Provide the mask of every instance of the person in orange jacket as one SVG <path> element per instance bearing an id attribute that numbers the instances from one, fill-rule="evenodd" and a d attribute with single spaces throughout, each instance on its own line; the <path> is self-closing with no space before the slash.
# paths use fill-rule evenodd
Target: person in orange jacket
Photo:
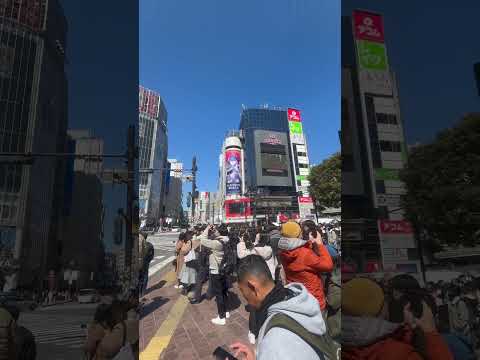
<path id="1" fill-rule="evenodd" d="M 413 315 L 410 302 L 404 306 L 404 322 L 400 324 L 388 321 L 389 308 L 383 290 L 376 282 L 366 278 L 354 278 L 343 285 L 342 292 L 342 359 L 351 360 L 453 360 L 453 356 L 443 338 L 437 331 L 433 314 L 426 302 L 422 303 L 423 309 L 421 317 L 417 318 Z"/>
<path id="2" fill-rule="evenodd" d="M 291 221 L 282 225 L 281 231 L 282 237 L 279 241 L 278 245 L 280 252 L 280 258 L 285 272 L 287 283 L 291 283 L 296 282 L 301 283 L 307 288 L 308 292 L 316 298 L 324 315 L 326 311 L 326 301 L 324 289 L 324 283 L 321 274 L 333 271 L 333 261 L 319 234 L 314 238 L 310 235 L 310 240 L 303 240 L 301 226 L 295 222 Z M 317 249 L 318 253 L 314 252 L 314 247 Z"/>

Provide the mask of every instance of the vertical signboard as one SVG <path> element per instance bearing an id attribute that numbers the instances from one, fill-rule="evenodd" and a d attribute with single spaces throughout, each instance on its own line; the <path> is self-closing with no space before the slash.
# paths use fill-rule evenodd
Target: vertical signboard
<path id="1" fill-rule="evenodd" d="M 313 201 L 309 196 L 309 186 L 308 177 L 310 169 L 306 142 L 303 132 L 303 128 L 301 120 L 301 113 L 298 109 L 288 108 L 287 113 L 291 146 L 291 150 L 293 158 L 295 184 L 297 192 L 302 192 L 302 196 L 298 198 L 299 210 L 301 218 L 312 218 Z"/>
<path id="2" fill-rule="evenodd" d="M 225 166 L 226 172 L 225 187 L 226 185 L 225 193 L 227 196 L 236 195 L 241 195 L 241 186 L 242 182 L 241 175 L 241 150 L 237 149 L 229 149 L 225 151 Z"/>
<path id="3" fill-rule="evenodd" d="M 150 90 L 140 86 L 139 89 L 139 112 L 142 114 L 147 116 L 151 118 L 158 119 L 159 113 L 160 95 Z"/>
<path id="4" fill-rule="evenodd" d="M 353 34 L 355 42 L 358 78 L 359 82 L 362 110 L 362 115 L 367 146 L 367 156 L 369 164 L 372 194 L 372 201 L 375 207 L 385 207 L 388 215 L 384 218 L 378 218 L 378 230 L 384 271 L 397 271 L 401 268 L 406 268 L 418 270 L 417 261 L 409 259 L 409 250 L 416 247 L 411 227 L 398 210 L 400 199 L 399 193 L 393 189 L 393 183 L 397 188 L 400 182 L 398 157 L 394 145 L 403 144 L 403 133 L 399 117 L 398 104 L 394 90 L 385 43 L 385 39 L 383 19 L 381 15 L 365 11 L 354 11 L 352 18 Z M 370 141 L 370 132 L 375 123 L 375 132 L 379 141 L 393 146 L 381 148 L 372 148 Z M 373 155 L 380 155 L 380 163 L 377 167 L 373 166 Z M 385 191 L 377 194 L 377 186 L 378 181 L 383 182 Z M 373 103 L 373 111 L 367 112 L 367 100 Z M 397 138 L 391 141 L 393 133 Z M 390 212 L 396 207 L 395 212 Z"/>

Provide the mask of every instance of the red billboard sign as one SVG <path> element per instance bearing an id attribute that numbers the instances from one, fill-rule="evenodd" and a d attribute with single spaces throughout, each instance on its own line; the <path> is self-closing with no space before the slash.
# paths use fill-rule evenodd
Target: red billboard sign
<path id="1" fill-rule="evenodd" d="M 353 14 L 354 30 L 355 38 L 359 40 L 366 40 L 370 41 L 384 43 L 384 33 L 382 17 L 380 15 L 362 11 L 354 11 Z"/>
<path id="2" fill-rule="evenodd" d="M 301 118 L 300 111 L 296 109 L 288 108 L 287 111 L 288 117 L 288 121 L 290 121 L 301 122 Z"/>
<path id="3" fill-rule="evenodd" d="M 408 221 L 402 220 L 379 220 L 379 229 L 382 234 L 411 234 L 413 233 L 413 229 L 411 225 Z"/>
<path id="4" fill-rule="evenodd" d="M 139 103 L 139 112 L 146 115 L 157 119 L 159 115 L 159 109 L 160 95 L 152 91 L 147 89 L 140 86 Z"/>
<path id="5" fill-rule="evenodd" d="M 313 203 L 313 199 L 310 197 L 299 197 L 298 200 L 299 198 L 299 203 L 308 204 Z"/>

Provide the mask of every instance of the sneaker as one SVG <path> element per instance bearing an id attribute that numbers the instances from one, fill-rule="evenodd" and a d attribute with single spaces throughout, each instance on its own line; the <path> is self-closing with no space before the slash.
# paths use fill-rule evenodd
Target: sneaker
<path id="1" fill-rule="evenodd" d="M 181 284 L 179 285 L 175 285 L 174 288 L 177 289 L 183 289 L 183 285 Z"/>
<path id="2" fill-rule="evenodd" d="M 254 345 L 256 341 L 255 335 L 249 331 L 248 335 L 248 339 L 251 344 Z"/>
<path id="3" fill-rule="evenodd" d="M 224 325 L 226 324 L 226 320 L 225 318 L 221 318 L 218 316 L 210 321 L 213 322 L 211 323 L 218 325 Z"/>
<path id="4" fill-rule="evenodd" d="M 225 314 L 226 319 L 229 319 L 230 317 L 230 312 L 226 312 L 226 316 Z"/>

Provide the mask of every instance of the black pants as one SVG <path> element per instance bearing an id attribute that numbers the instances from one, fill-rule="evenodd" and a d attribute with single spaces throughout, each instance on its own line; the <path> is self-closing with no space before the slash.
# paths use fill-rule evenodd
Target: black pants
<path id="1" fill-rule="evenodd" d="M 226 280 L 224 276 L 217 274 L 210 274 L 213 294 L 215 295 L 216 299 L 218 314 L 220 318 L 225 318 L 226 313 L 227 309 L 228 291 Z"/>
<path id="2" fill-rule="evenodd" d="M 202 287 L 208 277 L 208 269 L 200 269 L 197 273 L 196 284 L 195 282 L 194 289 L 194 293 L 193 298 L 200 301 L 201 297 Z"/>

